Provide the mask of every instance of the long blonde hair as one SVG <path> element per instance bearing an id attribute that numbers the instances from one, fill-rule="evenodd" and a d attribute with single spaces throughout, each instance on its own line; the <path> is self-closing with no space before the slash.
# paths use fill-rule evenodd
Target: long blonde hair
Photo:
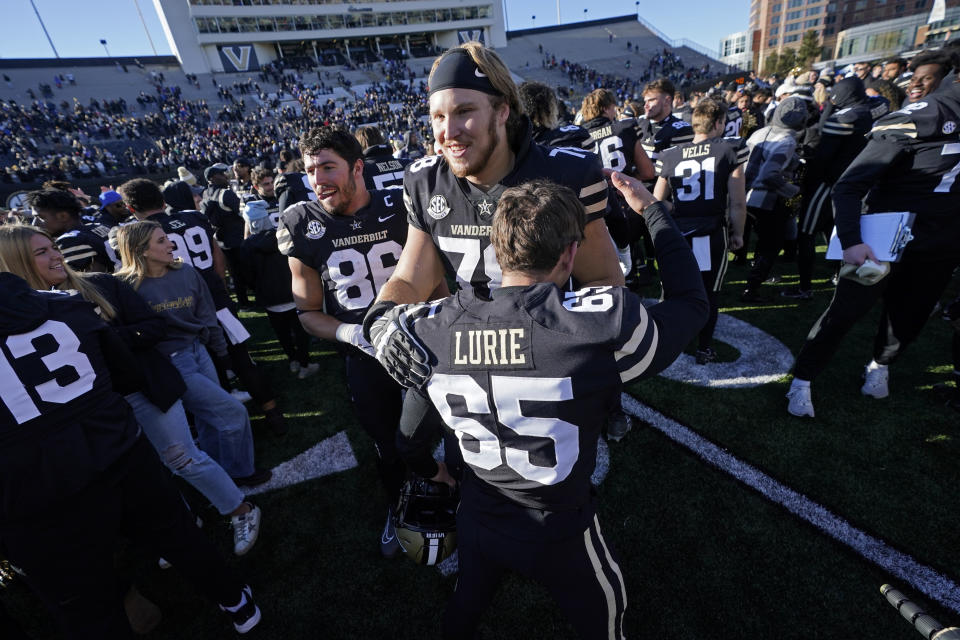
<path id="1" fill-rule="evenodd" d="M 162 229 L 161 225 L 153 221 L 140 221 L 121 226 L 116 230 L 117 250 L 123 266 L 114 274 L 132 285 L 134 289 L 138 289 L 143 280 L 147 275 L 147 260 L 146 255 L 153 232 L 157 229 Z M 169 268 L 178 269 L 182 266 L 182 261 L 178 258 Z"/>
<path id="2" fill-rule="evenodd" d="M 30 242 L 34 234 L 47 237 L 53 246 L 57 246 L 52 236 L 44 230 L 24 224 L 0 225 L 0 270 L 14 274 L 24 279 L 30 287 L 40 290 L 46 290 L 51 288 L 42 277 L 37 268 Z M 55 288 L 59 290 L 76 290 L 86 300 L 100 307 L 101 317 L 108 321 L 113 320 L 116 316 L 116 311 L 111 304 L 84 275 L 76 272 L 64 261 L 63 266 L 67 278 Z"/>

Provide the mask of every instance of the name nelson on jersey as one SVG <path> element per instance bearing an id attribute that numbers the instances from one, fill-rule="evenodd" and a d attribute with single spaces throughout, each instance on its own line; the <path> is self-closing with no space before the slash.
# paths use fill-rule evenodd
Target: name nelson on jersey
<path id="1" fill-rule="evenodd" d="M 533 365 L 530 332 L 527 328 L 501 325 L 482 324 L 484 325 L 461 325 L 451 335 L 451 361 L 453 368 L 464 370 L 478 370 L 493 367 L 512 369 L 532 369 Z"/>

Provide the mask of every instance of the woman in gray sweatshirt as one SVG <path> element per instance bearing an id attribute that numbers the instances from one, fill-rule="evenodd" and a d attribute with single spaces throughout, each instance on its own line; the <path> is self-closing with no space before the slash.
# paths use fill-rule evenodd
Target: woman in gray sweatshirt
<path id="1" fill-rule="evenodd" d="M 130 283 L 151 308 L 165 318 L 168 328 L 165 338 L 155 345 L 156 349 L 169 357 L 184 379 L 187 389 L 182 399 L 184 407 L 194 415 L 201 448 L 222 466 L 240 487 L 252 480 L 270 472 L 255 469 L 253 440 L 249 416 L 244 406 L 219 385 L 214 364 L 207 351 L 207 347 L 219 358 L 227 358 L 226 342 L 217 320 L 211 295 L 203 279 L 193 267 L 184 264 L 173 256 L 173 245 L 159 224 L 148 220 L 120 227 L 117 237 L 123 268 L 116 274 Z"/>

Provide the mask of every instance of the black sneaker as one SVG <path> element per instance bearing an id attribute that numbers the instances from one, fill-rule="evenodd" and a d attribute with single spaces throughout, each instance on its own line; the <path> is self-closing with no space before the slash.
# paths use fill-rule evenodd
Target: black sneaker
<path id="1" fill-rule="evenodd" d="M 708 347 L 705 349 L 696 351 L 695 360 L 696 358 L 696 364 L 703 365 L 713 362 L 718 358 L 717 353 L 712 348 Z"/>
<path id="2" fill-rule="evenodd" d="M 269 481 L 272 477 L 272 470 L 256 468 L 252 474 L 245 477 L 233 478 L 235 484 L 239 487 L 251 487 L 260 485 Z"/>
<path id="3" fill-rule="evenodd" d="M 245 634 L 255 627 L 261 621 L 261 612 L 253 600 L 251 587 L 250 589 L 249 585 L 243 587 L 241 600 L 237 605 L 231 606 L 219 605 L 220 609 L 228 614 L 231 618 L 236 631 L 240 634 Z"/>
<path id="4" fill-rule="evenodd" d="M 811 290 L 804 290 L 797 287 L 790 287 L 780 292 L 781 297 L 800 300 L 812 300 L 813 295 Z"/>

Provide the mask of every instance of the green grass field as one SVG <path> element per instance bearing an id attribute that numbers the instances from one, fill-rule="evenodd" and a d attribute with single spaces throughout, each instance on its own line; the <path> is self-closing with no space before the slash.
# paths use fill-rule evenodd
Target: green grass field
<path id="1" fill-rule="evenodd" d="M 904 582 L 647 425 L 639 424 L 621 443 L 610 443 L 610 471 L 600 488 L 599 512 L 605 535 L 617 548 L 628 590 L 627 635 L 632 638 L 913 638 L 920 637 L 879 594 L 880 584 L 891 582 L 945 623 L 960 625 L 960 613 L 937 605 Z M 960 513 L 957 509 L 960 415 L 939 403 L 930 386 L 948 378 L 950 328 L 938 318 L 931 319 L 922 337 L 891 370 L 891 398 L 876 400 L 859 395 L 861 367 L 868 361 L 877 316 L 876 309 L 848 338 L 814 388 L 817 420 L 801 420 L 785 414 L 788 378 L 748 389 L 710 389 L 659 378 L 629 386 L 628 393 L 898 550 L 951 579 L 960 578 Z M 255 342 L 251 349 L 277 389 L 290 421 L 290 434 L 279 439 L 264 429 L 261 415 L 254 415 L 258 464 L 274 466 L 345 429 L 359 467 L 255 497 L 265 516 L 260 540 L 248 556 L 229 560 L 252 583 L 264 621 L 248 637 L 290 640 L 325 638 L 433 638 L 454 580 L 404 559 L 382 560 L 377 545 L 383 514 L 371 441 L 355 424 L 346 394 L 341 361 L 328 344 L 316 343 L 322 373 L 303 382 L 292 376 L 262 314 L 246 314 Z M 228 621 L 171 570 L 163 571 L 147 555 L 130 550 L 124 556 L 143 593 L 160 605 L 165 619 L 150 638 L 225 638 L 233 635 Z M 543 589 L 522 579 L 505 581 L 480 635 L 485 639 L 571 638 L 573 633 Z M 737 301 L 747 271 L 731 266 L 721 310 L 754 325 L 796 350 L 832 294 L 827 266 L 819 268 L 814 301 L 747 308 Z M 5 605 L 35 638 L 58 637 L 46 614 L 22 583 L 15 582 L 0 594 Z M 229 554 L 230 530 L 189 488 L 183 489 L 207 522 L 204 530 Z M 793 264 L 780 264 L 785 279 L 773 289 L 795 283 Z M 720 345 L 721 356 L 731 360 L 739 355 L 733 347 Z"/>

